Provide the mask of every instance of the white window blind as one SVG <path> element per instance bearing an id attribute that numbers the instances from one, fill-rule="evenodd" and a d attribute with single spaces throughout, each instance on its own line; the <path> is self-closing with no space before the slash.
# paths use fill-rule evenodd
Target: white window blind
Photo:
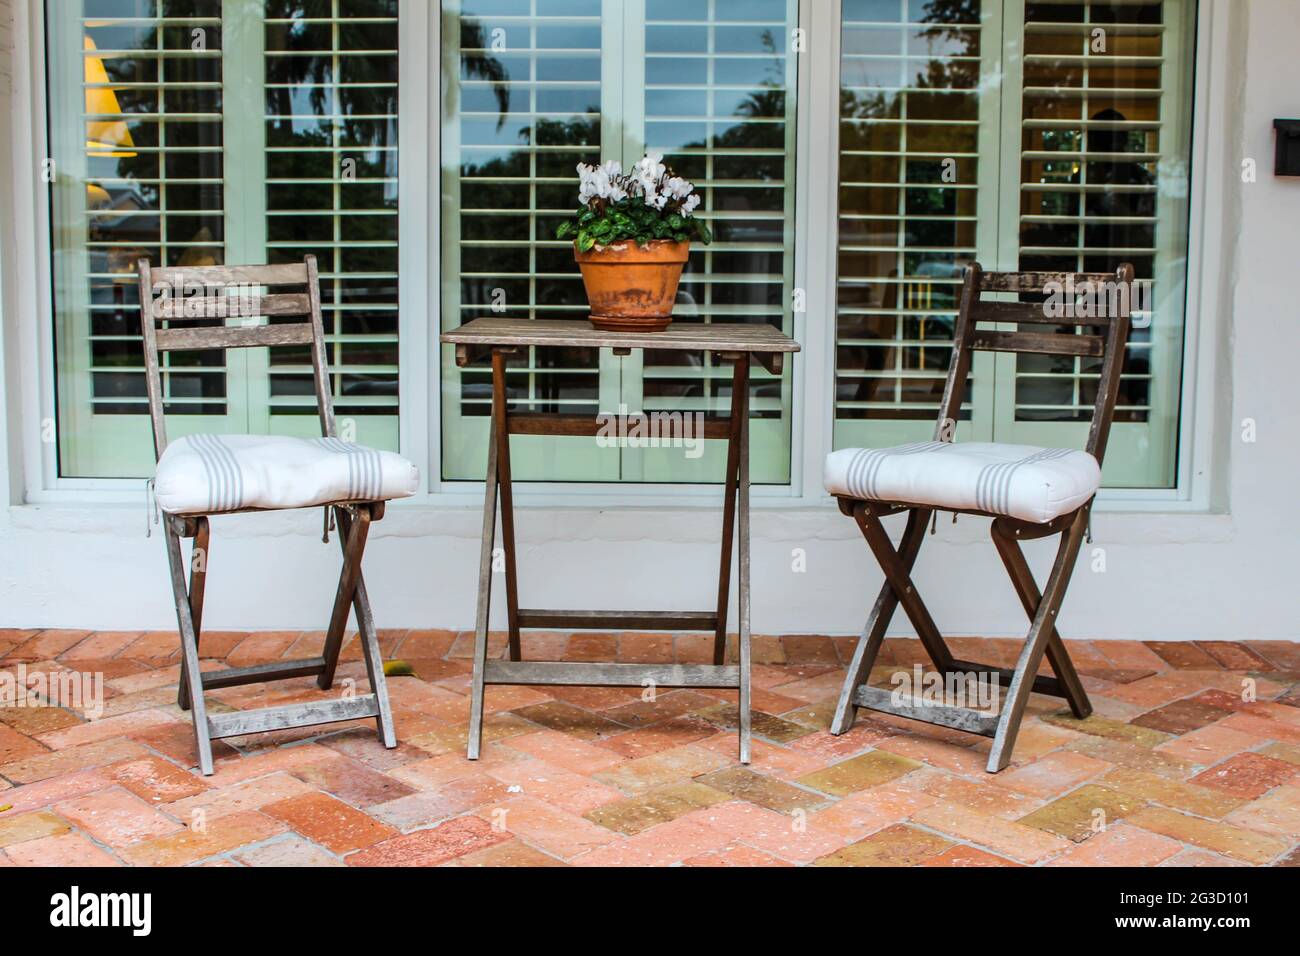
<path id="1" fill-rule="evenodd" d="M 336 413 L 342 419 L 356 419 L 356 439 L 392 448 L 397 446 L 398 392 L 398 0 L 321 0 L 305 5 L 297 0 L 267 0 L 265 30 L 266 243 L 268 262 L 300 261 L 308 252 L 317 256 L 321 277 L 323 313 Z M 304 427 L 315 428 L 315 401 L 309 352 L 306 347 L 274 350 L 269 377 L 270 414 L 308 416 Z"/>

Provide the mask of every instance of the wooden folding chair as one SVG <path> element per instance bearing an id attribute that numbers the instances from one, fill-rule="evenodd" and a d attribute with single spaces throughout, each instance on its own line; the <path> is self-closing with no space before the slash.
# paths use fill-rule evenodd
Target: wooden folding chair
<path id="1" fill-rule="evenodd" d="M 213 772 L 211 740 L 265 731 L 374 717 L 384 747 L 395 748 L 396 739 L 377 636 L 360 564 L 371 524 L 383 517 L 386 500 L 414 493 L 419 473 L 401 457 L 338 440 L 323 333 L 319 280 L 315 258 L 309 255 L 302 264 L 214 267 L 151 268 L 148 259 L 138 261 L 138 274 L 147 389 L 158 463 L 159 501 L 166 518 L 164 529 L 183 655 L 178 704 L 192 713 L 200 770 L 207 776 Z M 312 658 L 206 672 L 200 669 L 199 643 L 210 542 L 210 515 L 323 506 L 334 513 L 344 560 L 322 653 Z M 309 440 L 266 436 L 189 435 L 169 445 L 165 429 L 162 352 L 287 345 L 309 346 L 322 438 Z M 322 691 L 332 687 L 350 608 L 355 611 L 371 693 L 320 701 L 208 715 L 203 690 L 315 675 Z M 169 506 L 161 493 L 165 470 L 174 475 L 180 455 L 189 455 L 189 473 L 207 476 L 188 495 L 194 502 Z M 193 539 L 188 586 L 180 541 Z M 277 471 L 277 456 L 283 448 L 295 457 Z M 214 319 L 236 319 L 238 324 L 209 324 Z M 263 317 L 275 317 L 275 324 L 261 324 Z M 261 294 L 262 286 L 279 290 Z"/>
<path id="2" fill-rule="evenodd" d="M 993 774 L 1008 765 L 1030 691 L 1064 698 L 1077 718 L 1089 716 L 1092 707 L 1056 628 L 1057 617 L 1087 528 L 1117 398 L 1130 324 L 1133 266 L 1126 263 L 1110 274 L 984 273 L 976 263 L 965 270 L 952 356 L 934 441 L 886 449 L 848 449 L 835 452 L 827 460 L 826 483 L 845 515 L 853 517 L 887 578 L 856 647 L 830 729 L 836 736 L 849 730 L 859 706 L 994 738 L 986 769 Z M 929 523 L 938 510 L 992 517 L 991 535 L 1031 624 L 1015 668 L 1007 669 L 954 659 L 910 576 Z M 1100 358 L 1099 380 L 1086 451 L 953 442 L 974 350 Z M 942 675 L 985 677 L 1005 690 L 1001 712 L 989 715 L 973 708 L 900 702 L 891 691 L 866 685 L 893 614 L 901 603 L 933 664 Z M 1061 535 L 1056 558 L 1041 595 L 1022 552 L 1019 541 Z M 1076 290 L 1095 290 L 1091 308 L 1048 310 L 1042 297 L 1055 292 L 1063 303 L 1071 282 Z M 906 513 L 907 522 L 899 547 L 895 550 L 880 519 Z M 982 301 L 981 293 L 1036 294 L 1038 301 Z M 980 328 L 981 323 L 1015 323 L 1017 330 Z M 1045 653 L 1055 677 L 1037 674 Z M 1076 326 L 1071 333 L 1042 328 Z"/>

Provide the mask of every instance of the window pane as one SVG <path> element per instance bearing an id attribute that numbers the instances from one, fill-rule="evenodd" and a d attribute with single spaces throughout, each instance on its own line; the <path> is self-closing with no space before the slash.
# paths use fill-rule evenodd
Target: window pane
<path id="1" fill-rule="evenodd" d="M 221 3 L 217 0 L 166 1 L 157 0 L 74 0 L 49 5 L 50 134 L 53 156 L 53 250 L 58 388 L 59 472 L 65 476 L 133 476 L 151 472 L 151 441 L 142 354 L 135 262 L 146 257 L 155 265 L 200 266 L 225 262 Z M 163 355 L 164 411 L 180 420 L 180 429 L 223 419 L 229 409 L 226 357 L 218 352 Z"/>
<path id="2" fill-rule="evenodd" d="M 948 367 L 962 267 L 977 256 L 978 192 L 996 187 L 996 165 L 982 160 L 981 109 L 980 65 L 983 46 L 998 39 L 985 37 L 979 0 L 933 0 L 924 4 L 899 0 L 845 0 L 842 29 L 838 272 L 835 407 L 837 444 L 889 443 L 903 435 L 928 438 L 939 407 Z M 901 433 L 868 422 L 916 422 Z M 969 400 L 963 408 L 962 420 L 972 418 Z"/>
<path id="3" fill-rule="evenodd" d="M 316 254 L 321 276 L 323 315 L 336 414 L 341 432 L 369 444 L 396 449 L 398 416 L 398 25 L 396 0 L 324 0 L 308 11 L 299 0 L 267 0 L 265 30 L 266 243 L 268 262 L 301 261 L 306 254 Z M 315 429 L 316 407 L 308 349 L 273 349 L 269 372 L 270 411 L 273 416 L 301 416 L 305 421 L 276 423 L 277 430 Z"/>

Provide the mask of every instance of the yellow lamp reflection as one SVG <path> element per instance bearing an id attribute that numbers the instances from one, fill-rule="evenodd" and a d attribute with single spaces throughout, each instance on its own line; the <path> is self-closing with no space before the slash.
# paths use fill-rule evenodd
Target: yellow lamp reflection
<path id="1" fill-rule="evenodd" d="M 98 156 L 116 158 L 130 158 L 138 155 L 131 149 L 134 145 L 127 123 L 118 117 L 123 116 L 120 104 L 112 87 L 102 58 L 92 54 L 98 51 L 92 38 L 86 36 L 84 40 L 84 80 L 86 88 L 87 138 L 86 149 Z"/>

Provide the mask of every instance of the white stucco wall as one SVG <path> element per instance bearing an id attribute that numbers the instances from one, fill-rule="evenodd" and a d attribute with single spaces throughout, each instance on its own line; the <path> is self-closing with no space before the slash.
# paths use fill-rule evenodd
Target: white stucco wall
<path id="1" fill-rule="evenodd" d="M 1198 370 L 1210 399 L 1197 407 L 1200 450 L 1210 466 L 1197 480 L 1212 483 L 1209 514 L 1104 512 L 1094 517 L 1094 546 L 1105 550 L 1106 572 L 1095 573 L 1086 547 L 1061 619 L 1068 637 L 1166 639 L 1300 638 L 1299 512 L 1293 502 L 1300 461 L 1295 433 L 1300 407 L 1300 312 L 1294 283 L 1300 274 L 1300 180 L 1272 176 L 1273 117 L 1300 117 L 1300 58 L 1295 57 L 1298 0 L 1230 0 L 1232 23 L 1212 72 L 1223 88 L 1208 137 L 1213 167 L 1222 173 L 1204 218 L 1206 269 L 1218 270 L 1220 301 L 1202 301 Z M 161 537 L 144 538 L 144 490 L 136 506 L 17 505 L 0 513 L 0 626 L 64 626 L 130 629 L 174 626 Z M 645 507 L 617 512 L 586 508 L 530 508 L 526 491 L 520 497 L 521 604 L 534 607 L 707 608 L 716 582 L 717 511 Z M 852 523 L 827 502 L 824 507 L 787 507 L 759 501 L 753 517 L 753 628 L 756 633 L 854 633 L 882 581 Z M 316 628 L 324 625 L 338 567 L 338 544 L 320 544 L 320 512 L 302 515 L 227 518 L 215 522 L 205 626 L 226 629 Z M 472 627 L 481 514 L 468 501 L 451 507 L 395 506 L 371 536 L 367 578 L 380 627 Z M 965 518 L 954 528 L 945 517 L 923 550 L 916 577 L 941 629 L 952 634 L 1021 635 L 1024 619 L 987 536 L 987 522 Z M 24 348 L 24 317 L 6 300 L 3 382 L 10 433 L 20 428 L 14 411 L 23 391 L 13 350 Z M 1243 156 L 1259 160 L 1259 180 L 1243 185 L 1239 172 Z M 1245 418 L 1255 419 L 1259 440 L 1243 444 L 1237 426 Z M 1040 574 L 1050 560 L 1049 544 L 1029 552 Z M 795 547 L 807 552 L 807 573 L 790 570 Z M 9 475 L 20 474 L 10 441 Z M 909 633 L 901 614 L 893 630 Z"/>

